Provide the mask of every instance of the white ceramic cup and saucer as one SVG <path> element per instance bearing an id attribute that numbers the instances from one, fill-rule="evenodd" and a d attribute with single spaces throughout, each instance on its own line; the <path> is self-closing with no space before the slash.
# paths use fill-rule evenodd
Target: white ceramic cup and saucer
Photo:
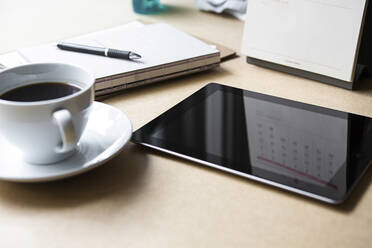
<path id="1" fill-rule="evenodd" d="M 110 106 L 100 103 L 94 102 L 94 76 L 84 69 L 74 65 L 58 63 L 41 63 L 39 64 L 30 64 L 7 69 L 0 73 L 0 179 L 27 182 L 35 182 L 59 179 L 78 174 L 95 167 L 104 162 L 120 151 L 130 138 L 132 130 L 130 122 L 124 114 Z M 50 88 L 41 88 L 36 92 L 46 91 L 47 95 L 52 95 L 51 99 L 39 99 L 35 100 L 23 99 L 8 99 L 9 92 L 15 92 L 23 86 L 27 95 L 39 93 L 28 91 L 27 87 L 46 82 L 59 83 L 71 86 L 75 90 L 67 93 L 61 97 L 53 98 L 53 93 Z"/>

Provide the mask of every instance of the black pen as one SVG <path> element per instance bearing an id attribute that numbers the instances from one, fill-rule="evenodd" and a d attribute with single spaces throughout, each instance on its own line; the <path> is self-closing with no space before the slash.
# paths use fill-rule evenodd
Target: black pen
<path id="1" fill-rule="evenodd" d="M 100 47 L 89 46 L 71 43 L 67 43 L 64 42 L 57 44 L 57 47 L 63 50 L 66 50 L 76 52 L 91 54 L 104 56 L 108 57 L 125 59 L 132 60 L 136 60 L 141 58 L 142 57 L 138 54 L 130 51 L 126 51 L 108 48 Z"/>

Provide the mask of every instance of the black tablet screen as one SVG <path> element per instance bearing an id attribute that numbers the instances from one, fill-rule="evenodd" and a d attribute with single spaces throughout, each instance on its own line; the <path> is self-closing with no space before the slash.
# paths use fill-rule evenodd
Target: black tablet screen
<path id="1" fill-rule="evenodd" d="M 193 159 L 220 169 L 244 176 L 333 203 L 341 202 L 345 198 L 356 181 L 366 169 L 372 157 L 372 123 L 370 118 L 288 100 L 229 87 L 216 84 L 209 84 L 157 118 L 135 132 L 132 141 L 170 152 L 184 157 Z"/>

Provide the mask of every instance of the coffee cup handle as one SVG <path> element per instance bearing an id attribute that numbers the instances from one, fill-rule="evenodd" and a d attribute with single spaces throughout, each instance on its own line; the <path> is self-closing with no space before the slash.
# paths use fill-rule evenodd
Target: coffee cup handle
<path id="1" fill-rule="evenodd" d="M 53 113 L 53 117 L 58 127 L 61 136 L 62 142 L 61 146 L 56 147 L 56 151 L 59 153 L 63 153 L 71 151 L 75 149 L 77 143 L 77 139 L 75 129 L 72 122 L 72 117 L 70 111 L 69 111 L 65 109 L 61 109 L 61 110 L 56 111 Z"/>

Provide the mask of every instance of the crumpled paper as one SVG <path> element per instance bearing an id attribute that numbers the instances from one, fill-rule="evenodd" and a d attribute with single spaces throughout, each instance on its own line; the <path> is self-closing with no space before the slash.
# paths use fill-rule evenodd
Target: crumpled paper
<path id="1" fill-rule="evenodd" d="M 230 14 L 239 19 L 243 21 L 245 20 L 247 5 L 248 0 L 196 0 L 196 4 L 198 8 L 205 11 L 209 11 L 217 13 L 221 13 L 224 12 Z"/>

